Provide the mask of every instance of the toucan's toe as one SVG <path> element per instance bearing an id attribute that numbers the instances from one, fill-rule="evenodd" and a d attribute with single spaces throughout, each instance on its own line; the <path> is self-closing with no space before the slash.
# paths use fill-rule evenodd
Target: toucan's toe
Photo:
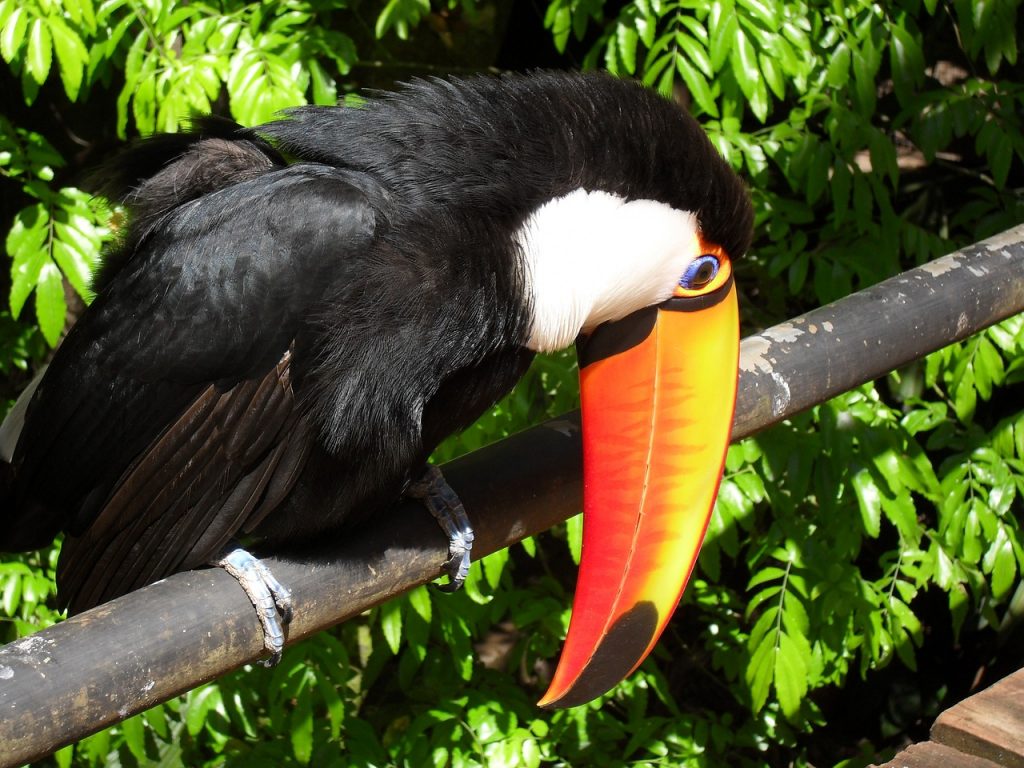
<path id="1" fill-rule="evenodd" d="M 419 480 L 411 484 L 406 491 L 406 495 L 422 502 L 429 510 L 448 538 L 449 544 L 449 557 L 443 567 L 449 578 L 449 583 L 436 585 L 439 590 L 445 592 L 454 592 L 462 587 L 469 573 L 472 548 L 475 535 L 463 505 L 456 493 L 448 484 L 439 468 L 430 464 Z"/>
<path id="2" fill-rule="evenodd" d="M 285 643 L 285 627 L 291 622 L 293 611 L 293 602 L 290 590 L 278 581 L 267 566 L 245 549 L 233 548 L 213 564 L 225 569 L 236 579 L 256 609 L 264 634 L 264 646 L 271 656 L 259 663 L 272 668 L 280 661 Z"/>

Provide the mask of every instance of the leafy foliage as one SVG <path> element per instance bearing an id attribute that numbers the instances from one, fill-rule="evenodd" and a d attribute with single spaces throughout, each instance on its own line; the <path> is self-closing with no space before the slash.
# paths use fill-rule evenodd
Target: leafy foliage
<path id="1" fill-rule="evenodd" d="M 733 446 L 698 571 L 654 658 L 599 702 L 550 714 L 534 708 L 566 630 L 574 564 L 579 558 L 579 520 L 477 563 L 463 592 L 449 597 L 423 587 L 290 649 L 276 669 L 247 668 L 64 749 L 52 759 L 58 766 L 139 765 L 665 765 L 862 764 L 882 758 L 901 738 L 920 738 L 934 713 L 968 691 L 979 670 L 1018 668 L 1024 546 L 1021 529 L 1024 492 L 1024 320 L 1020 316 Z M 1024 93 L 1015 32 L 1021 21 L 1020 0 L 899 0 L 889 3 L 788 0 L 550 0 L 543 21 L 555 48 L 681 98 L 701 117 L 718 149 L 749 179 L 758 215 L 756 247 L 738 267 L 747 329 L 763 327 L 1024 221 Z M 459 38 L 466 19 L 488 17 L 485 2 L 291 0 L 170 3 L 166 0 L 0 0 L 0 49 L 11 90 L 0 126 L 0 183 L 13 192 L 0 208 L 11 270 L 0 325 L 0 372 L 9 398 L 61 336 L 69 296 L 88 300 L 87 275 L 119 219 L 76 187 L 82 143 L 176 128 L 183 119 L 212 109 L 251 124 L 295 103 L 332 103 L 349 89 L 368 45 L 385 60 L 388 47 Z M 575 359 L 568 353 L 539 359 L 514 393 L 436 453 L 441 462 L 576 405 Z M 52 623 L 54 549 L 0 562 L 3 641 Z M 44 107 L 68 120 L 85 110 L 89 140 L 33 116 Z"/>
<path id="2" fill-rule="evenodd" d="M 41 135 L 12 126 L 0 115 L 0 174 L 19 183 L 24 194 L 35 202 L 17 212 L 6 237 L 6 252 L 12 258 L 9 304 L 12 318 L 18 318 L 30 294 L 34 291 L 38 327 L 51 345 L 56 343 L 64 327 L 67 310 L 64 287 L 64 279 L 83 298 L 89 299 L 89 277 L 103 243 L 108 239 L 105 216 L 90 196 L 75 187 L 53 188 L 54 170 L 64 164 L 63 159 Z"/>

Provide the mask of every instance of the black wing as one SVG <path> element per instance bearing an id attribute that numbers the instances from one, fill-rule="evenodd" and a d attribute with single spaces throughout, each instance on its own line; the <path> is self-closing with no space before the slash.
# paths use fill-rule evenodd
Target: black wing
<path id="1" fill-rule="evenodd" d="M 356 275 L 375 235 L 374 191 L 364 180 L 321 166 L 304 165 L 278 170 L 185 203 L 164 214 L 65 339 L 32 400 L 12 464 L 13 481 L 0 532 L 0 549 L 24 549 L 46 545 L 60 529 L 68 532 L 59 575 L 62 601 L 78 611 L 180 569 L 206 562 L 233 536 L 253 526 L 286 495 L 316 439 L 295 404 L 292 347 L 311 332 L 324 300 Z"/>

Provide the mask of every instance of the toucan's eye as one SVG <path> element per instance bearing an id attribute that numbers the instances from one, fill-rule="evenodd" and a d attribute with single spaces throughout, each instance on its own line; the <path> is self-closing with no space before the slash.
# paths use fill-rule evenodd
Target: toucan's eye
<path id="1" fill-rule="evenodd" d="M 689 265 L 679 281 L 679 287 L 688 290 L 698 290 L 711 282 L 718 274 L 720 264 L 718 256 L 705 254 L 698 257 Z"/>

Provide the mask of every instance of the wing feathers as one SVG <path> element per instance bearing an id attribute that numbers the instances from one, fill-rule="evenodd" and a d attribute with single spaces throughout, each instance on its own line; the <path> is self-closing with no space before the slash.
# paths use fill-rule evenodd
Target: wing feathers
<path id="1" fill-rule="evenodd" d="M 182 569 L 198 566 L 212 559 L 239 530 L 255 525 L 291 488 L 307 456 L 308 430 L 295 428 L 299 420 L 290 381 L 290 352 L 261 379 L 242 381 L 226 389 L 208 386 L 123 475 L 91 527 L 81 536 L 66 539 L 58 577 L 62 597 L 75 613 Z"/>
<path id="2" fill-rule="evenodd" d="M 291 343 L 303 335 L 371 251 L 382 191 L 360 174 L 308 164 L 283 168 L 262 148 L 246 147 L 237 158 L 242 171 L 194 187 L 187 202 L 172 200 L 149 236 L 127 240 L 128 257 L 103 280 L 96 300 L 68 335 L 33 398 L 10 467 L 0 478 L 0 549 L 9 551 L 41 547 L 62 530 L 67 534 L 60 572 L 62 599 L 77 611 L 181 567 L 203 562 L 231 536 L 254 529 L 287 495 L 306 462 L 315 431 L 297 416 L 291 385 Z M 213 147 L 203 139 L 176 162 L 200 162 Z M 159 147 L 152 161 L 162 163 L 168 153 Z"/>

